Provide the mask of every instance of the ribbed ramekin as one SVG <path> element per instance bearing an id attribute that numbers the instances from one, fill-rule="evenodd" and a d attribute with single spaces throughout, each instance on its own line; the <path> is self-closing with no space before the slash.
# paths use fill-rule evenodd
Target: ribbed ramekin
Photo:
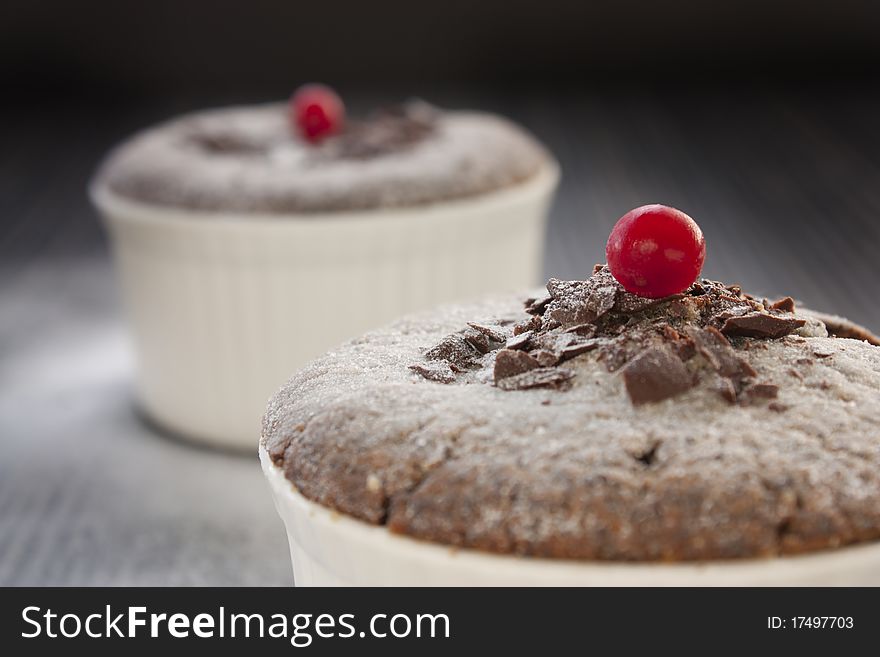
<path id="1" fill-rule="evenodd" d="M 276 508 L 286 527 L 296 586 L 880 586 L 880 544 L 876 543 L 799 556 L 697 563 L 668 564 L 588 562 L 493 555 L 469 549 L 457 549 L 393 534 L 384 527 L 367 524 L 314 503 L 302 496 L 273 463 L 261 444 L 260 459 L 271 489 Z"/>
<path id="2" fill-rule="evenodd" d="M 99 185 L 90 192 L 108 228 L 138 361 L 137 396 L 145 412 L 161 426 L 191 439 L 222 446 L 252 450 L 267 399 L 296 369 L 335 345 L 404 314 L 446 302 L 532 286 L 539 277 L 547 211 L 559 177 L 557 164 L 549 162 L 539 174 L 517 186 L 475 197 L 410 208 L 311 215 L 239 215 L 174 209 L 133 202 Z"/>

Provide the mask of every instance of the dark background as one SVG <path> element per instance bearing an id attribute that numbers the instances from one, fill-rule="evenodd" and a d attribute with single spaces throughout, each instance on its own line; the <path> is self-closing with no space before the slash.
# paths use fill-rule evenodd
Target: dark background
<path id="1" fill-rule="evenodd" d="M 487 0 L 427 2 L 112 1 L 5 0 L 0 8 L 0 526 L 0 584 L 288 584 L 291 574 L 282 531 L 255 460 L 200 450 L 162 437 L 133 417 L 129 400 L 131 365 L 103 233 L 84 190 L 104 151 L 133 131 L 187 110 L 219 104 L 283 99 L 303 81 L 324 81 L 337 87 L 354 113 L 416 94 L 441 106 L 480 108 L 504 113 L 532 130 L 559 158 L 564 175 L 548 228 L 545 275 L 585 277 L 603 256 L 606 237 L 616 219 L 632 207 L 655 201 L 681 207 L 700 223 L 708 240 L 706 274 L 769 296 L 785 294 L 880 329 L 877 295 L 880 237 L 880 12 L 874 2 L 604 0 L 600 2 Z"/>
<path id="2" fill-rule="evenodd" d="M 204 1 L 171 2 L 5 0 L 0 19 L 0 88 L 5 90 L 0 117 L 0 260 L 9 268 L 38 257 L 76 253 L 103 254 L 103 237 L 82 191 L 103 151 L 136 129 L 184 111 L 206 106 L 284 98 L 303 81 L 318 80 L 337 86 L 353 113 L 413 95 L 444 106 L 481 108 L 505 113 L 534 131 L 560 158 L 565 176 L 548 235 L 546 274 L 583 277 L 603 254 L 604 240 L 615 219 L 633 206 L 657 201 L 681 207 L 701 222 L 710 244 L 706 274 L 734 280 L 768 294 L 785 292 L 876 326 L 880 321 L 867 281 L 876 281 L 873 253 L 880 242 L 877 225 L 880 135 L 877 131 L 880 12 L 870 1 L 800 2 L 783 0 L 726 2 L 621 0 L 593 2 L 545 1 L 343 2 Z"/>
<path id="3" fill-rule="evenodd" d="M 870 0 L 805 1 L 789 0 L 740 0 L 736 2 L 609 0 L 574 2 L 570 0 L 452 0 L 421 2 L 411 0 L 345 1 L 196 0 L 187 2 L 163 0 L 140 3 L 105 0 L 78 1 L 7 0 L 0 32 L 3 74 L 17 83 L 48 95 L 101 93 L 118 97 L 178 94 L 286 94 L 299 79 L 310 78 L 365 87 L 395 85 L 420 91 L 440 81 L 456 85 L 474 83 L 491 87 L 563 81 L 584 85 L 594 76 L 693 81 L 695 77 L 713 80 L 719 75 L 744 79 L 772 76 L 813 82 L 818 75 L 842 76 L 872 71 L 878 62 L 877 11 Z"/>

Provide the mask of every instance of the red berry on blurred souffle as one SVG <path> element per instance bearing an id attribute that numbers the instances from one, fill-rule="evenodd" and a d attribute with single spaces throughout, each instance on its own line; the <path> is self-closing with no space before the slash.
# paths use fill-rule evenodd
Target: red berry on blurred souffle
<path id="1" fill-rule="evenodd" d="M 345 107 L 340 97 L 330 87 L 320 84 L 307 84 L 297 89 L 290 99 L 290 120 L 292 125 L 303 139 L 312 143 L 318 143 L 328 137 L 341 131 L 345 117 Z"/>

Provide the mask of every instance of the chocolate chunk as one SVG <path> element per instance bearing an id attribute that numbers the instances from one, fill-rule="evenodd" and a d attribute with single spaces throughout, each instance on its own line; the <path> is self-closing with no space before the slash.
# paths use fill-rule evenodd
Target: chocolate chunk
<path id="1" fill-rule="evenodd" d="M 539 368 L 541 365 L 537 359 L 523 351 L 507 349 L 502 349 L 496 353 L 493 375 L 495 382 L 530 370 Z"/>
<path id="2" fill-rule="evenodd" d="M 461 371 L 478 366 L 479 353 L 461 334 L 451 334 L 445 338 L 437 345 L 425 352 L 425 359 L 433 361 L 446 361 L 453 370 Z"/>
<path id="3" fill-rule="evenodd" d="M 730 317 L 725 320 L 720 332 L 729 335 L 735 335 L 762 338 L 779 338 L 789 334 L 796 329 L 802 327 L 807 320 L 791 317 L 784 317 L 756 312 L 737 317 Z"/>
<path id="4" fill-rule="evenodd" d="M 524 349 L 534 335 L 533 331 L 530 330 L 523 333 L 519 334 L 507 339 L 505 346 L 506 349 Z"/>
<path id="5" fill-rule="evenodd" d="M 770 305 L 770 309 L 779 311 L 784 312 L 790 313 L 794 312 L 795 308 L 794 300 L 790 297 L 786 296 L 771 304 Z"/>
<path id="6" fill-rule="evenodd" d="M 522 390 L 544 387 L 562 389 L 570 387 L 574 373 L 567 369 L 554 367 L 533 369 L 511 377 L 502 379 L 496 383 L 497 387 L 505 391 Z"/>
<path id="7" fill-rule="evenodd" d="M 785 404 L 778 402 L 770 402 L 768 405 L 768 409 L 777 412 L 784 412 L 788 410 L 789 406 Z"/>
<path id="8" fill-rule="evenodd" d="M 455 374 L 447 363 L 440 361 L 429 364 L 414 364 L 409 366 L 409 369 L 421 375 L 426 379 L 433 381 L 447 384 L 455 382 Z"/>
<path id="9" fill-rule="evenodd" d="M 474 329 L 487 337 L 491 341 L 499 343 L 503 343 L 506 341 L 507 337 L 506 333 L 497 327 L 487 326 L 469 322 L 468 326 Z"/>
<path id="10" fill-rule="evenodd" d="M 713 327 L 708 327 L 704 329 L 690 328 L 687 333 L 692 339 L 697 351 L 721 376 L 729 378 L 736 384 L 745 378 L 756 376 L 756 372 L 747 361 L 737 355 L 735 351 L 723 334 Z"/>
<path id="11" fill-rule="evenodd" d="M 682 361 L 676 356 L 667 345 L 648 348 L 635 357 L 622 371 L 624 382 L 631 401 L 635 405 L 661 401 L 685 392 L 694 385 L 693 378 Z"/>

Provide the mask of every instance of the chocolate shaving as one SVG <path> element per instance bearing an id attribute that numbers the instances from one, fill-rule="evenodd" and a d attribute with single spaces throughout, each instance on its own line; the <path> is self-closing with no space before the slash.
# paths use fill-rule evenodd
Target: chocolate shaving
<path id="1" fill-rule="evenodd" d="M 530 347 L 534 349 L 545 350 L 554 353 L 559 358 L 563 349 L 573 342 L 577 335 L 569 334 L 550 331 L 533 336 L 530 342 Z"/>
<path id="2" fill-rule="evenodd" d="M 541 363 L 535 358 L 526 352 L 508 349 L 501 349 L 496 355 L 493 374 L 495 383 L 501 380 L 534 369 L 541 367 Z"/>
<path id="3" fill-rule="evenodd" d="M 591 323 L 608 312 L 613 308 L 620 287 L 609 271 L 602 269 L 586 281 L 564 281 L 553 278 L 547 284 L 548 291 L 553 300 L 548 306 L 545 315 L 564 326 Z"/>
<path id="4" fill-rule="evenodd" d="M 530 316 L 529 319 L 516 323 L 513 328 L 513 336 L 519 335 L 528 331 L 539 331 L 541 328 L 543 323 L 540 316 Z"/>
<path id="5" fill-rule="evenodd" d="M 631 359 L 633 346 L 630 342 L 624 341 L 617 341 L 606 345 L 600 352 L 599 358 L 605 365 L 608 372 L 612 372 L 616 371 L 622 367 Z"/>
<path id="6" fill-rule="evenodd" d="M 727 401 L 732 404 L 736 402 L 737 398 L 737 392 L 732 381 L 729 378 L 719 377 L 718 390 L 720 395 Z"/>
<path id="7" fill-rule="evenodd" d="M 778 396 L 779 386 L 767 383 L 757 383 L 750 386 L 745 390 L 745 394 L 753 398 L 770 399 L 774 399 Z"/>
<path id="8" fill-rule="evenodd" d="M 762 313 L 751 313 L 741 316 L 727 318 L 721 328 L 721 332 L 727 335 L 734 335 L 750 337 L 775 339 L 789 334 L 796 329 L 804 326 L 807 320 L 791 317 L 783 317 Z"/>
<path id="9" fill-rule="evenodd" d="M 768 349 L 767 340 L 735 340 L 732 345 L 726 336 L 778 339 L 805 325 L 807 320 L 791 315 L 795 305 L 790 296 L 771 303 L 743 293 L 740 287 L 701 278 L 682 294 L 650 300 L 626 292 L 605 266 L 598 265 L 589 281 L 549 280 L 546 297 L 528 299 L 525 304 L 526 320 L 494 320 L 488 324 L 468 323 L 468 328 L 447 337 L 424 355 L 427 361 L 441 364 L 411 367 L 427 379 L 448 382 L 456 381 L 456 373 L 471 369 L 493 367 L 494 384 L 501 390 L 519 390 L 537 387 L 567 388 L 575 373 L 558 365 L 593 350 L 609 372 L 620 369 L 629 398 L 636 405 L 668 399 L 697 385 L 698 378 L 685 363 L 698 355 L 714 372 L 705 383 L 729 402 L 752 403 L 758 399 L 775 399 L 779 390 L 774 384 L 754 383 L 757 374 L 742 352 L 749 349 Z M 831 355 L 818 350 L 813 359 Z M 485 382 L 490 378 L 482 374 L 476 379 Z"/>
<path id="10" fill-rule="evenodd" d="M 622 373 L 626 389 L 633 404 L 637 405 L 664 400 L 682 393 L 694 386 L 693 378 L 682 361 L 676 356 L 668 346 L 658 346 L 646 349 L 627 364 Z"/>
<path id="11" fill-rule="evenodd" d="M 213 154 L 222 155 L 265 155 L 265 145 L 247 139 L 241 134 L 213 132 L 196 133 L 188 139 L 192 144 Z"/>
<path id="12" fill-rule="evenodd" d="M 367 159 L 405 150 L 417 144 L 429 136 L 436 130 L 437 112 L 426 103 L 412 102 L 404 105 L 397 105 L 384 108 L 365 120 L 351 120 L 347 121 L 344 131 L 326 143 L 325 155 L 353 159 Z"/>
<path id="13" fill-rule="evenodd" d="M 495 384 L 500 389 L 508 391 L 547 387 L 548 388 L 565 389 L 570 387 L 574 373 L 567 369 L 554 367 L 533 369 L 501 380 Z"/>
<path id="14" fill-rule="evenodd" d="M 507 339 L 505 346 L 506 349 L 522 349 L 526 347 L 530 340 L 534 335 L 533 331 L 530 330 L 523 333 L 519 334 Z"/>
<path id="15" fill-rule="evenodd" d="M 684 361 L 690 360 L 696 353 L 695 343 L 693 339 L 685 335 L 681 334 L 671 326 L 667 324 L 663 326 L 662 333 L 663 337 L 672 348 L 679 358 Z"/>
<path id="16" fill-rule="evenodd" d="M 474 329 L 487 337 L 491 341 L 499 343 L 503 343 L 506 341 L 507 337 L 506 333 L 496 328 L 469 322 L 468 326 Z"/>
<path id="17" fill-rule="evenodd" d="M 539 298 L 530 298 L 525 301 L 525 312 L 532 315 L 543 315 L 546 307 L 552 300 L 551 295 Z"/>
<path id="18" fill-rule="evenodd" d="M 671 302 L 683 298 L 685 294 L 677 294 L 660 298 L 649 298 L 643 297 L 621 290 L 619 290 L 617 295 L 613 310 L 620 313 L 631 314 L 637 313 L 667 302 Z"/>
<path id="19" fill-rule="evenodd" d="M 795 311 L 795 303 L 792 297 L 786 296 L 771 304 L 770 305 L 770 309 L 779 311 L 783 312 L 792 313 Z"/>
<path id="20" fill-rule="evenodd" d="M 460 334 L 451 334 L 443 339 L 440 343 L 425 353 L 425 359 L 432 361 L 445 361 L 455 372 L 478 367 L 479 352 Z"/>
<path id="21" fill-rule="evenodd" d="M 597 330 L 595 324 L 586 323 L 569 326 L 563 331 L 566 333 L 572 333 L 589 338 L 594 336 Z"/>
<path id="22" fill-rule="evenodd" d="M 558 307 L 552 309 L 548 315 L 550 320 L 556 323 L 555 326 L 547 326 L 551 329 L 557 326 L 561 326 L 565 327 L 571 325 L 595 321 L 598 317 L 595 312 L 585 307 L 570 308 Z"/>
<path id="23" fill-rule="evenodd" d="M 601 343 L 601 341 L 597 339 L 589 339 L 581 342 L 575 342 L 562 349 L 560 356 L 560 361 L 565 361 L 592 350 L 596 349 Z"/>
<path id="24" fill-rule="evenodd" d="M 462 333 L 464 339 L 478 351 L 482 354 L 485 354 L 493 350 L 492 342 L 490 340 L 486 335 L 475 330 L 470 329 Z"/>
<path id="25" fill-rule="evenodd" d="M 603 342 L 599 339 L 585 338 L 573 333 L 563 332 L 549 332 L 532 337 L 529 342 L 530 346 L 537 351 L 533 354 L 545 365 L 552 365 L 575 357 L 581 354 L 596 348 Z"/>
<path id="26" fill-rule="evenodd" d="M 536 358 L 542 367 L 548 367 L 553 366 L 559 363 L 561 359 L 558 353 L 544 349 L 539 349 L 531 352 L 531 355 Z"/>
<path id="27" fill-rule="evenodd" d="M 455 374 L 447 363 L 441 361 L 428 364 L 414 364 L 409 366 L 409 369 L 419 374 L 428 380 L 447 384 L 455 382 Z"/>
<path id="28" fill-rule="evenodd" d="M 733 380 L 735 385 L 743 379 L 758 375 L 747 361 L 737 355 L 730 343 L 722 333 L 713 327 L 702 329 L 690 328 L 688 334 L 694 342 L 697 352 L 722 376 Z"/>
<path id="29" fill-rule="evenodd" d="M 719 326 L 723 325 L 728 319 L 732 318 L 741 317 L 750 313 L 755 310 L 748 306 L 734 306 L 728 308 L 712 317 L 711 322 L 716 325 Z"/>
<path id="30" fill-rule="evenodd" d="M 614 307 L 619 289 L 619 285 L 615 281 L 602 285 L 597 285 L 589 287 L 586 300 L 588 308 L 594 312 L 597 318 L 602 316 L 608 312 Z"/>

